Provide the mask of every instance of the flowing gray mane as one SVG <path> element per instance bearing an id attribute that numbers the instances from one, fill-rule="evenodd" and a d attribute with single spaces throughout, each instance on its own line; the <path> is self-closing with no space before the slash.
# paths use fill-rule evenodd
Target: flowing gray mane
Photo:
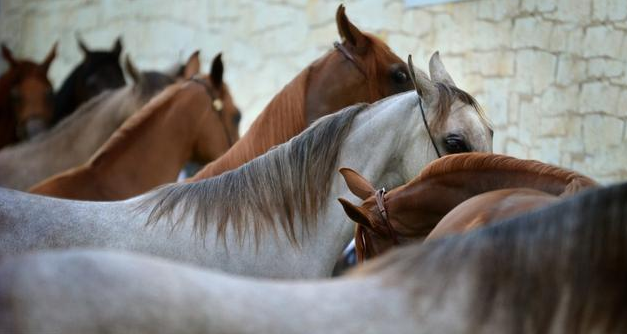
<path id="1" fill-rule="evenodd" d="M 549 207 L 490 226 L 465 235 L 446 238 L 419 245 L 404 247 L 354 273 L 358 275 L 381 272 L 393 279 L 421 286 L 414 289 L 418 297 L 425 287 L 433 289 L 436 281 L 436 289 L 445 290 L 448 282 L 458 272 L 469 269 L 473 279 L 470 290 L 475 292 L 468 307 L 474 317 L 474 326 L 469 328 L 469 333 L 478 332 L 482 324 L 497 312 L 504 312 L 506 319 L 511 326 L 509 333 L 547 333 L 558 317 L 558 309 L 565 295 L 568 299 L 563 320 L 566 325 L 564 333 L 627 333 L 627 229 L 627 182 L 613 187 L 589 190 Z"/>
<path id="2" fill-rule="evenodd" d="M 356 115 L 368 107 L 365 103 L 348 107 L 337 113 L 321 118 L 301 134 L 244 165 L 239 168 L 216 177 L 193 183 L 169 185 L 155 191 L 140 203 L 138 210 L 151 210 L 147 224 L 154 223 L 163 218 L 174 224 L 183 220 L 184 216 L 193 215 L 195 229 L 201 236 L 205 236 L 209 224 L 217 224 L 218 236 L 224 237 L 228 224 L 232 224 L 240 239 L 252 228 L 256 242 L 260 230 L 269 229 L 275 232 L 277 221 L 292 243 L 296 243 L 297 238 L 294 226 L 295 215 L 299 214 L 305 229 L 316 222 L 316 218 L 329 192 L 341 146 L 348 134 L 352 123 Z"/>

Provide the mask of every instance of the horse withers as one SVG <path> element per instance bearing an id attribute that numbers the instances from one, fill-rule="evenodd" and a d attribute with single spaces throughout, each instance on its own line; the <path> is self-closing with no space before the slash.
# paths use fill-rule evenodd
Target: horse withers
<path id="1" fill-rule="evenodd" d="M 54 45 L 42 63 L 38 64 L 32 61 L 16 59 L 10 49 L 2 44 L 2 55 L 9 65 L 8 70 L 0 76 L 0 148 L 34 136 L 48 128 L 53 116 L 54 103 L 53 99 L 54 95 L 52 86 L 47 76 L 49 68 L 56 55 L 57 44 Z"/>

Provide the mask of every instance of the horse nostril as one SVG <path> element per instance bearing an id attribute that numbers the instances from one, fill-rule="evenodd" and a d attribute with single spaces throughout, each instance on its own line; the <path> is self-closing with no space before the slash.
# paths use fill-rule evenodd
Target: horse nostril
<path id="1" fill-rule="evenodd" d="M 24 135 L 26 139 L 30 139 L 43 132 L 47 129 L 47 122 L 42 118 L 35 118 L 27 121 L 24 127 L 23 135 Z"/>

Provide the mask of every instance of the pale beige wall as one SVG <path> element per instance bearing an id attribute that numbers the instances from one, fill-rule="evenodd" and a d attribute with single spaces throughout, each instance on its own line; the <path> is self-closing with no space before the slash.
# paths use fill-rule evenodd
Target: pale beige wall
<path id="1" fill-rule="evenodd" d="M 626 132 L 627 110 L 627 6 L 623 0 L 472 0 L 444 5 L 407 9 L 401 1 L 345 1 L 349 17 L 362 29 L 377 32 L 402 58 L 411 53 L 423 69 L 431 52 L 440 50 L 444 61 L 459 86 L 476 95 L 495 124 L 495 151 L 525 158 L 533 158 L 576 169 L 606 182 L 627 179 Z M 243 127 L 247 126 L 274 94 L 307 64 L 327 50 L 337 38 L 334 16 L 338 2 L 317 0 L 272 0 L 256 1 L 234 0 L 207 1 L 135 0 L 48 0 L 44 1 L 0 0 L 0 37 L 21 54 L 42 58 L 54 40 L 60 40 L 60 57 L 52 68 L 52 76 L 58 84 L 80 57 L 74 38 L 75 30 L 80 32 L 92 47 L 108 47 L 117 35 L 123 34 L 126 48 L 141 68 L 153 67 L 162 68 L 186 57 L 195 48 L 201 48 L 206 68 L 212 55 L 222 49 L 226 66 L 226 77 L 238 102 L 245 114 Z"/>

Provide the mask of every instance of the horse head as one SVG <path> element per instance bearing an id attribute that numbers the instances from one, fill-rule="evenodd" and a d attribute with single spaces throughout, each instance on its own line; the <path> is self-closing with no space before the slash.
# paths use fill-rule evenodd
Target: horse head
<path id="1" fill-rule="evenodd" d="M 308 124 L 321 117 L 347 106 L 360 102 L 366 102 L 371 103 L 390 95 L 411 90 L 412 86 L 405 62 L 392 52 L 384 42 L 372 34 L 363 32 L 356 27 L 347 17 L 344 6 L 340 4 L 336 13 L 336 22 L 341 42 L 334 43 L 335 48 L 329 54 L 312 65 L 309 84 L 311 92 L 306 99 L 306 119 Z M 318 103 L 326 100 L 325 104 Z"/>
<path id="2" fill-rule="evenodd" d="M 196 76 L 193 80 L 204 86 L 209 102 L 198 122 L 199 127 L 193 154 L 193 159 L 196 161 L 205 162 L 214 160 L 223 154 L 239 139 L 239 135 L 238 131 L 241 114 L 234 102 L 228 86 L 223 80 L 224 67 L 221 53 L 219 53 L 213 59 L 209 75 L 201 76 Z M 190 60 L 190 67 L 194 66 L 192 57 Z M 183 73 L 191 72 L 186 69 Z"/>
<path id="3" fill-rule="evenodd" d="M 47 75 L 50 66 L 56 55 L 56 42 L 42 63 L 38 64 L 28 60 L 21 60 L 15 59 L 10 49 L 2 44 L 2 55 L 9 65 L 9 70 L 2 76 L 7 79 L 7 85 L 2 85 L 2 89 L 7 91 L 0 94 L 8 97 L 3 104 L 4 113 L 8 113 L 13 122 L 13 134 L 18 139 L 27 139 L 43 131 L 48 127 L 53 115 L 53 89 Z"/>

